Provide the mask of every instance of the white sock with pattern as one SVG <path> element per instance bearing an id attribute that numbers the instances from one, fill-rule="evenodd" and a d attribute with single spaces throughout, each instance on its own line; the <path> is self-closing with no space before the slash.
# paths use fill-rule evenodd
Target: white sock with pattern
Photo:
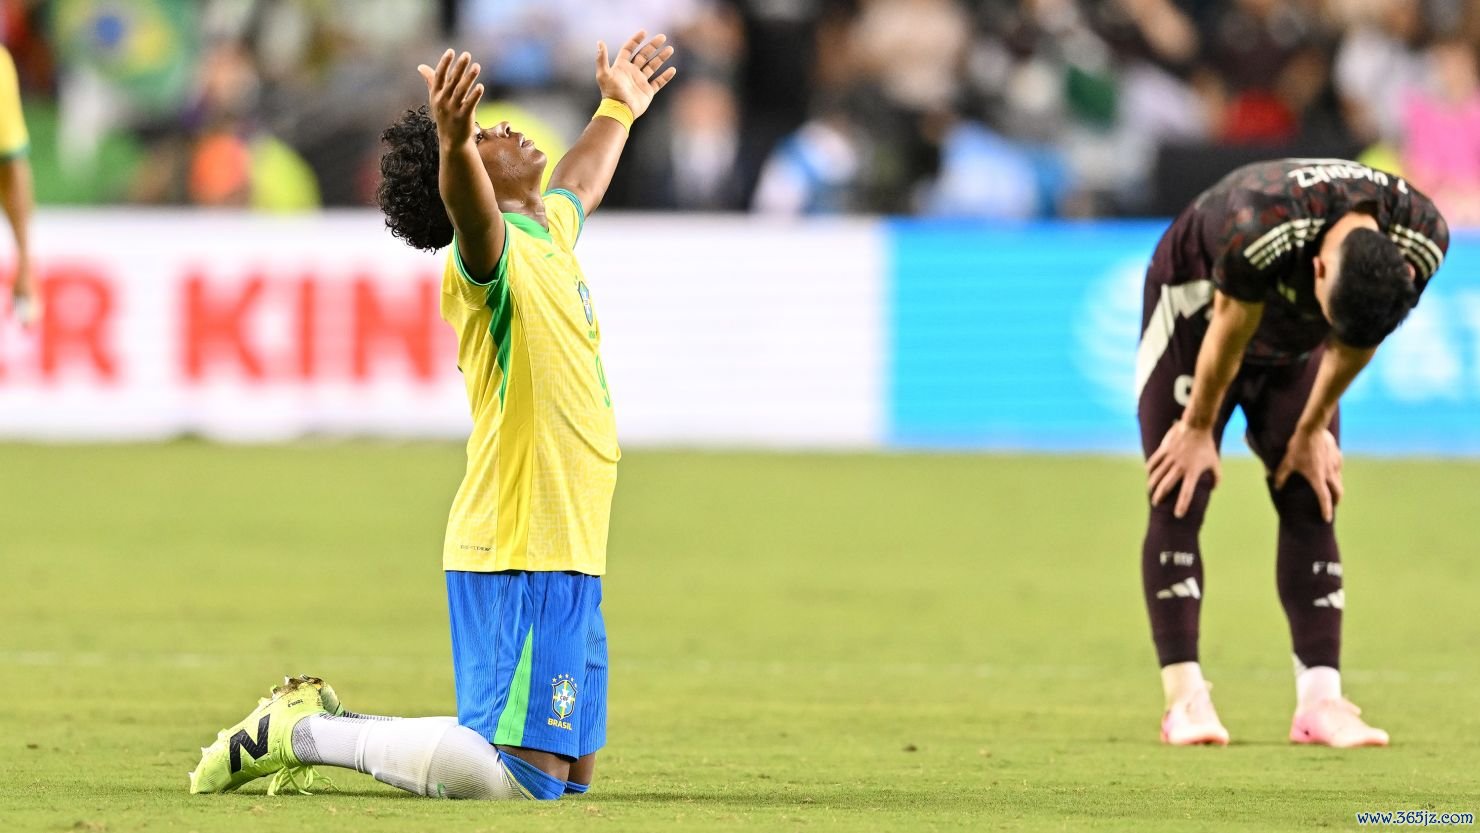
<path id="1" fill-rule="evenodd" d="M 529 797 L 504 767 L 496 748 L 471 729 L 459 725 L 453 717 L 371 719 L 313 715 L 295 725 L 292 740 L 294 755 L 305 763 L 351 768 L 398 788 L 423 796 L 474 799 L 524 799 Z"/>

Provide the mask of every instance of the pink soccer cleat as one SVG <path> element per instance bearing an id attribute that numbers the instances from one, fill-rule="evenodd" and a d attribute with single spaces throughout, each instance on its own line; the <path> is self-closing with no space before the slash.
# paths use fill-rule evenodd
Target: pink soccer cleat
<path id="1" fill-rule="evenodd" d="M 1218 718 L 1210 697 L 1211 684 L 1207 684 L 1188 696 L 1174 703 L 1164 714 L 1161 724 L 1161 739 L 1163 743 L 1179 746 L 1194 745 L 1211 745 L 1226 746 L 1229 742 L 1229 733 Z"/>
<path id="2" fill-rule="evenodd" d="M 1348 700 L 1339 697 L 1323 700 L 1308 708 L 1297 711 L 1293 718 L 1290 736 L 1291 741 L 1298 744 L 1326 745 L 1335 748 L 1350 748 L 1366 746 L 1388 746 L 1390 737 L 1386 731 L 1370 726 L 1360 718 L 1360 709 Z"/>

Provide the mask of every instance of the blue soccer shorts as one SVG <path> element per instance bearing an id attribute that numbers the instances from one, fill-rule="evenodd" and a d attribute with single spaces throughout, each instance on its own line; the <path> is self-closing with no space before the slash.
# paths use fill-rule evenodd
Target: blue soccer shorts
<path id="1" fill-rule="evenodd" d="M 494 573 L 446 571 L 459 724 L 473 729 L 495 744 L 528 748 L 576 758 L 595 752 L 605 744 L 607 676 L 607 641 L 601 608 L 602 590 L 600 577 L 576 573 L 511 571 Z"/>

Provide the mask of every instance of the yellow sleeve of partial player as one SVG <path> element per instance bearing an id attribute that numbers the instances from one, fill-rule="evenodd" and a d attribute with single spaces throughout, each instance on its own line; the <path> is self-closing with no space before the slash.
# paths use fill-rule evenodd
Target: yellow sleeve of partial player
<path id="1" fill-rule="evenodd" d="M 22 111 L 17 72 L 11 55 L 4 47 L 0 47 L 0 162 L 25 154 L 28 149 L 29 139 Z"/>
<path id="2" fill-rule="evenodd" d="M 576 195 L 566 189 L 553 189 L 545 195 L 544 200 L 546 219 L 552 239 L 565 250 L 573 250 L 584 223 L 585 216 L 584 209 Z"/>

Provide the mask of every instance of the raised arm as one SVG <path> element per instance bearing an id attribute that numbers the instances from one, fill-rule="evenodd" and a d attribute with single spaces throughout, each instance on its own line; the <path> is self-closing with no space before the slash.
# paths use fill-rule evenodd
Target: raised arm
<path id="1" fill-rule="evenodd" d="M 437 128 L 439 143 L 439 192 L 456 233 L 455 244 L 464 267 L 473 277 L 493 274 L 503 248 L 506 231 L 493 186 L 476 149 L 474 114 L 485 87 L 476 81 L 480 68 L 466 51 L 456 58 L 450 48 L 442 56 L 435 69 L 422 64 L 417 68 L 428 85 L 429 103 Z"/>
<path id="2" fill-rule="evenodd" d="M 1212 472 L 1215 486 L 1221 476 L 1213 429 L 1227 392 L 1238 372 L 1244 353 L 1262 318 L 1263 304 L 1241 301 L 1220 291 L 1215 292 L 1212 318 L 1198 354 L 1190 397 L 1181 419 L 1169 432 L 1147 462 L 1148 484 L 1152 504 L 1158 504 L 1181 484 L 1174 514 L 1182 518 L 1190 508 L 1197 482 L 1205 472 Z"/>
<path id="3" fill-rule="evenodd" d="M 662 69 L 675 52 L 674 47 L 666 44 L 666 35 L 659 34 L 644 45 L 646 30 L 640 30 L 622 46 L 614 62 L 609 61 L 605 42 L 598 42 L 596 58 L 596 80 L 603 98 L 601 107 L 575 143 L 552 173 L 549 185 L 550 189 L 564 189 L 576 195 L 587 215 L 596 209 L 604 197 L 626 142 L 631 122 L 645 113 L 657 92 L 669 83 L 676 74 L 676 68 Z"/>

